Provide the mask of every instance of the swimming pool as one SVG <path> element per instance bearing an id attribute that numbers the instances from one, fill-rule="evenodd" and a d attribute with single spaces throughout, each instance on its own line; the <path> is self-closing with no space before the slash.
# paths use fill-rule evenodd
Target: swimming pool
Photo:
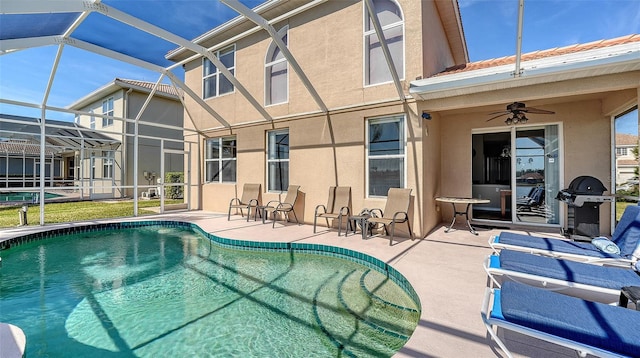
<path id="1" fill-rule="evenodd" d="M 420 317 L 420 301 L 404 277 L 388 265 L 372 257 L 346 249 L 314 244 L 253 242 L 221 238 L 205 233 L 194 224 L 150 221 L 63 229 L 53 233 L 36 234 L 2 243 L 2 263 L 0 278 L 2 321 L 22 327 L 27 337 L 27 356 L 240 356 L 244 357 L 303 356 L 391 356 L 404 345 L 415 328 Z"/>
<path id="2" fill-rule="evenodd" d="M 37 202 L 37 198 L 39 197 L 40 192 L 0 192 L 0 202 Z M 60 197 L 63 195 L 46 192 L 45 193 L 45 199 L 50 199 Z"/>

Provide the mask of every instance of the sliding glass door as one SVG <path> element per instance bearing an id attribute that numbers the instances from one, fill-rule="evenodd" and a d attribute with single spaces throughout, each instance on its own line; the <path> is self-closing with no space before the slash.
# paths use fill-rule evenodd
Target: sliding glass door
<path id="1" fill-rule="evenodd" d="M 554 199 L 560 189 L 559 185 L 560 173 L 558 134 L 558 125 L 553 125 L 536 128 L 516 129 L 515 137 L 514 176 L 513 180 L 515 188 L 515 214 L 512 220 L 516 223 L 559 224 L 559 201 Z"/>
<path id="2" fill-rule="evenodd" d="M 515 126 L 501 131 L 477 133 L 472 134 L 472 195 L 478 198 L 489 199 L 491 203 L 473 205 L 473 220 L 507 221 L 524 224 L 559 225 L 560 221 L 560 203 L 555 198 L 560 189 L 559 125 L 547 125 L 545 126 Z"/>

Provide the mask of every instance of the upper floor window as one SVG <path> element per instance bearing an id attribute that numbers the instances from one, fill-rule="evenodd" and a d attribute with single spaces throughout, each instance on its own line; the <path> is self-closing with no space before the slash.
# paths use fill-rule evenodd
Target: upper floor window
<path id="1" fill-rule="evenodd" d="M 207 139 L 206 143 L 205 166 L 205 182 L 216 182 L 220 183 L 227 182 L 236 182 L 236 168 L 237 156 L 236 137 L 224 137 L 220 138 Z"/>
<path id="2" fill-rule="evenodd" d="M 404 24 L 402 12 L 395 0 L 373 0 L 376 14 L 379 21 L 396 70 L 400 79 L 404 79 Z M 373 85 L 392 81 L 392 76 L 382 50 L 381 44 L 372 22 L 365 7 L 364 42 L 364 59 L 365 85 Z"/>
<path id="3" fill-rule="evenodd" d="M 286 58 L 274 41 L 273 40 L 268 49 L 265 61 L 265 104 L 270 105 L 288 102 L 288 62 Z M 285 44 L 288 44 L 288 27 L 286 25 L 277 33 Z"/>
<path id="4" fill-rule="evenodd" d="M 368 175 L 368 196 L 386 196 L 389 188 L 405 188 L 406 148 L 404 121 L 404 115 L 398 115 L 396 116 L 386 117 L 371 119 L 368 122 L 368 131 L 367 135 L 368 141 L 367 155 Z"/>
<path id="5" fill-rule="evenodd" d="M 267 164 L 268 180 L 267 186 L 269 191 L 286 191 L 289 184 L 289 132 L 288 128 L 283 130 L 276 130 L 268 132 Z"/>
<path id="6" fill-rule="evenodd" d="M 113 98 L 107 98 L 109 99 L 103 101 L 102 104 L 102 114 L 105 115 L 114 117 L 114 103 Z M 102 127 L 112 126 L 113 124 L 113 118 L 104 118 L 103 116 L 102 121 Z"/>
<path id="7" fill-rule="evenodd" d="M 216 97 L 234 91 L 234 86 L 210 60 L 205 57 L 203 61 L 203 98 Z M 231 73 L 235 75 L 235 45 L 230 46 L 215 52 L 214 54 L 220 61 Z"/>
<path id="8" fill-rule="evenodd" d="M 92 115 L 90 116 L 89 125 L 90 129 L 95 129 L 96 127 L 96 119 L 94 115 L 92 110 Z"/>

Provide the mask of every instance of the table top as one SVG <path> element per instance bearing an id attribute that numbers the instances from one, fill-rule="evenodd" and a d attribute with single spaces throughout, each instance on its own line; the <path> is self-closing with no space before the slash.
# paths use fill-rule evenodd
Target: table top
<path id="1" fill-rule="evenodd" d="M 489 199 L 472 198 L 454 197 L 436 197 L 435 199 L 436 201 L 452 203 L 473 204 L 491 203 Z"/>

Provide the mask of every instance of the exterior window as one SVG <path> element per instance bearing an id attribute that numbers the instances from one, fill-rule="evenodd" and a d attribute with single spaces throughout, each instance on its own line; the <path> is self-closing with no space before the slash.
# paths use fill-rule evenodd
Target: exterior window
<path id="1" fill-rule="evenodd" d="M 113 163 L 112 152 L 106 151 L 102 153 L 103 159 L 102 157 L 103 163 L 103 178 L 113 178 Z"/>
<path id="2" fill-rule="evenodd" d="M 114 116 L 114 107 L 113 98 L 109 98 L 109 99 L 103 101 L 102 104 L 102 113 L 103 115 Z M 113 124 L 113 118 L 102 118 L 102 127 L 112 126 Z"/>
<path id="3" fill-rule="evenodd" d="M 288 62 L 284 55 L 277 46 L 275 42 L 272 42 L 267 52 L 265 67 L 265 101 L 266 105 L 270 105 L 288 102 Z M 288 27 L 283 27 L 278 33 L 284 43 L 288 45 Z"/>
<path id="4" fill-rule="evenodd" d="M 96 120 L 95 116 L 91 115 L 90 118 L 89 125 L 90 129 L 95 129 L 96 127 Z M 94 113 L 92 112 L 91 112 L 92 114 Z"/>
<path id="5" fill-rule="evenodd" d="M 206 140 L 205 175 L 205 181 L 221 183 L 226 182 L 236 182 L 236 168 L 237 156 L 236 137 L 224 137 L 222 138 L 215 138 Z"/>
<path id="6" fill-rule="evenodd" d="M 216 97 L 225 94 L 230 93 L 234 91 L 234 86 L 210 60 L 204 57 L 203 64 L 203 98 Z M 214 54 L 231 73 L 235 75 L 235 44 L 224 49 L 215 52 Z"/>
<path id="7" fill-rule="evenodd" d="M 269 191 L 286 191 L 289 184 L 289 133 L 288 128 L 284 130 L 277 130 L 268 132 L 267 166 L 268 176 L 268 181 L 267 185 Z"/>
<path id="8" fill-rule="evenodd" d="M 398 114 L 398 116 L 370 119 L 368 122 L 368 131 L 367 135 L 368 139 L 368 196 L 386 196 L 389 188 L 403 188 L 405 185 L 405 163 L 406 159 L 405 154 L 406 141 L 405 139 L 404 116 Z"/>
<path id="9" fill-rule="evenodd" d="M 404 79 L 404 27 L 403 16 L 400 8 L 394 0 L 373 0 L 374 7 L 379 21 L 396 70 L 400 79 Z M 365 85 L 373 85 L 392 81 L 392 77 L 381 47 L 380 41 L 377 36 L 372 22 L 365 7 L 364 44 L 364 59 Z"/>
<path id="10" fill-rule="evenodd" d="M 627 154 L 627 148 L 625 147 L 620 147 L 616 148 L 616 154 L 619 156 L 626 156 Z"/>

